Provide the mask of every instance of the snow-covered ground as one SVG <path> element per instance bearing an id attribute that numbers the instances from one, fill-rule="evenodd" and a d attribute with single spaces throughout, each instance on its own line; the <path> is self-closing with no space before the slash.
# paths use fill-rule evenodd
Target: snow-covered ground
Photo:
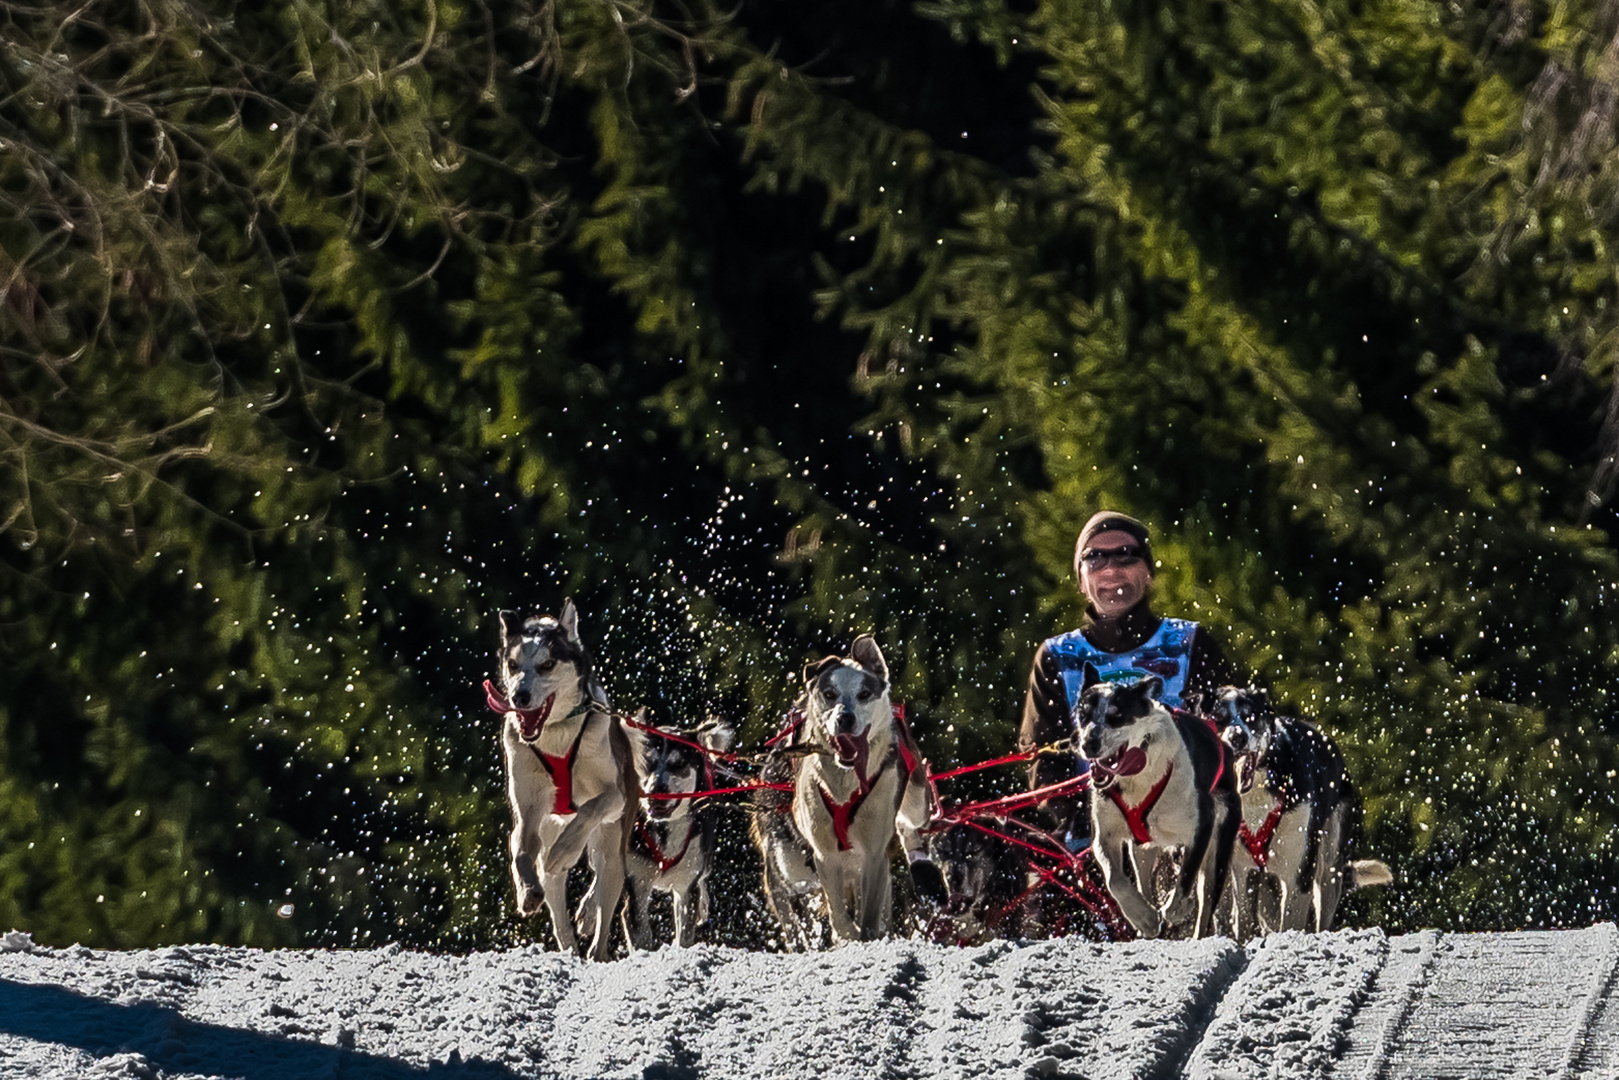
<path id="1" fill-rule="evenodd" d="M 1140 1077 L 1321 1078 L 1613 1077 L 1619 1074 L 1619 1006 L 1613 1001 L 1619 931 L 1606 924 L 1578 931 L 1476 935 L 1425 933 L 1390 938 L 1377 931 L 1277 935 L 1245 949 L 1225 940 L 1103 945 L 1071 940 L 955 948 L 898 940 L 810 955 L 780 956 L 699 945 L 595 965 L 535 949 L 454 957 L 400 951 L 270 952 L 200 945 L 134 952 L 36 948 L 14 933 L 0 952 L 0 1077 L 297 1078 L 723 1078 Z"/>

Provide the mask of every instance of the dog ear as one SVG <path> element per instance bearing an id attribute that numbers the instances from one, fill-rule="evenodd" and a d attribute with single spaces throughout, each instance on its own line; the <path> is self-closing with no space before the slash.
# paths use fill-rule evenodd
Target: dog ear
<path id="1" fill-rule="evenodd" d="M 645 753 L 650 744 L 650 734 L 638 725 L 655 726 L 650 711 L 647 707 L 643 706 L 636 711 L 633 724 L 620 721 L 622 726 L 629 738 L 638 762 Z"/>
<path id="2" fill-rule="evenodd" d="M 829 655 L 818 661 L 813 661 L 806 664 L 803 673 L 803 680 L 806 685 L 811 683 L 829 668 L 841 665 L 841 658 L 834 655 Z"/>
<path id="3" fill-rule="evenodd" d="M 850 656 L 866 670 L 882 679 L 885 683 L 889 681 L 889 672 L 881 651 L 872 635 L 866 634 L 856 638 L 850 650 Z"/>
<path id="4" fill-rule="evenodd" d="M 571 598 L 565 598 L 563 608 L 559 622 L 566 639 L 573 645 L 582 647 L 582 641 L 578 632 L 578 615 L 577 610 Z"/>
<path id="5" fill-rule="evenodd" d="M 503 609 L 498 612 L 501 624 L 502 642 L 522 637 L 523 618 L 517 611 Z"/>
<path id="6" fill-rule="evenodd" d="M 1246 691 L 1255 712 L 1268 712 L 1270 707 L 1269 694 L 1267 689 L 1251 685 Z"/>
<path id="7" fill-rule="evenodd" d="M 1162 677 L 1155 675 L 1148 675 L 1137 681 L 1136 686 L 1149 698 L 1154 701 L 1162 702 L 1163 682 Z"/>
<path id="8" fill-rule="evenodd" d="M 734 747 L 736 740 L 736 730 L 728 721 L 718 717 L 711 717 L 697 729 L 697 741 L 708 750 L 718 753 L 727 753 Z"/>
<path id="9" fill-rule="evenodd" d="M 1092 685 L 1096 685 L 1102 681 L 1099 672 L 1093 663 L 1086 661 L 1083 668 L 1083 672 L 1081 690 Z"/>
<path id="10" fill-rule="evenodd" d="M 1202 691 L 1190 690 L 1182 693 L 1182 706 L 1184 710 L 1198 716 L 1205 716 L 1209 715 L 1206 710 L 1206 694 Z"/>

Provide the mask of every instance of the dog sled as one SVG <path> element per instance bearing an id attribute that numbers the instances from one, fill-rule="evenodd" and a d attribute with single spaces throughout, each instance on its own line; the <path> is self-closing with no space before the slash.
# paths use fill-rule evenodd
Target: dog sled
<path id="1" fill-rule="evenodd" d="M 1025 764 L 1043 751 L 1035 749 L 933 774 L 936 813 L 927 830 L 934 839 L 933 852 L 950 889 L 944 901 L 925 923 L 924 936 L 937 943 L 969 945 L 1000 937 L 1060 937 L 1076 935 L 1098 940 L 1127 941 L 1135 936 L 1105 887 L 1088 839 L 1072 848 L 1061 836 L 1029 819 L 1027 812 L 1051 798 L 1085 797 L 1091 785 L 1088 773 L 1050 785 L 1011 795 L 952 803 L 939 794 L 938 783 L 990 769 Z M 976 880 L 980 887 L 954 888 L 958 880 L 965 884 Z M 953 865 L 962 856 L 976 865 L 963 867 Z"/>

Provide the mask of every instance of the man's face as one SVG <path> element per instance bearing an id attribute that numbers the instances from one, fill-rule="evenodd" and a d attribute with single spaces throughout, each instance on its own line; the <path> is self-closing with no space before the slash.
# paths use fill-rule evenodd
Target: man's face
<path id="1" fill-rule="evenodd" d="M 1098 615 L 1107 618 L 1117 617 L 1132 608 L 1145 597 L 1152 580 L 1152 571 L 1144 557 L 1140 543 L 1127 532 L 1109 530 L 1095 534 L 1080 555 L 1080 588 Z"/>

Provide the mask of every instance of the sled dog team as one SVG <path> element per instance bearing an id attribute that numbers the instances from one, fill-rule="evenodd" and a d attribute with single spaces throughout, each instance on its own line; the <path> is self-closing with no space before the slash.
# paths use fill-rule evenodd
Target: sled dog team
<path id="1" fill-rule="evenodd" d="M 1331 930 L 1340 897 L 1349 890 L 1392 880 L 1382 862 L 1347 858 L 1360 804 L 1338 749 L 1311 724 L 1271 713 L 1262 691 L 1227 686 L 1194 713 L 1166 706 L 1160 676 L 1110 682 L 1086 664 L 1073 710 L 1073 743 L 1090 766 L 1089 829 L 1104 885 L 1136 936 L 1231 934 L 1241 940 L 1269 930 Z M 625 933 L 635 948 L 652 947 L 647 908 L 655 890 L 672 894 L 676 943 L 689 945 L 707 916 L 715 841 L 710 799 L 683 797 L 715 790 L 715 762 L 732 750 L 736 733 L 722 721 L 685 731 L 616 713 L 594 672 L 571 599 L 557 616 L 501 612 L 497 682 L 485 682 L 488 706 L 499 713 L 512 825 L 509 847 L 518 911 L 528 917 L 547 907 L 559 949 L 605 960 L 622 898 Z M 890 854 L 896 840 L 907 857 L 916 891 L 947 912 L 972 912 L 991 886 L 990 855 L 957 827 L 926 835 L 935 813 L 933 787 L 915 739 L 890 700 L 889 670 L 874 638 L 861 636 L 844 657 L 830 656 L 805 668 L 801 695 L 754 792 L 751 835 L 763 862 L 763 895 L 789 949 L 817 945 L 822 911 L 835 945 L 887 935 L 892 904 Z M 575 913 L 568 910 L 566 878 L 583 857 L 592 879 Z"/>

